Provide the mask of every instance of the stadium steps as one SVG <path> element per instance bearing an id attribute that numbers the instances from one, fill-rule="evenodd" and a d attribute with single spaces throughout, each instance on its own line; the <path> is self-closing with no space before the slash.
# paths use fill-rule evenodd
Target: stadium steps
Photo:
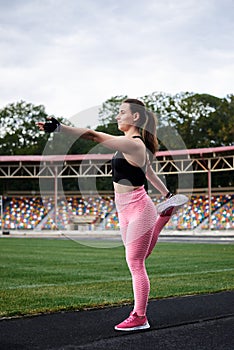
<path id="1" fill-rule="evenodd" d="M 219 213 L 220 212 L 221 212 L 224 207 L 229 203 L 233 201 L 233 197 L 231 197 L 229 201 L 225 202 L 222 206 L 215 210 L 211 212 L 211 216 L 212 216 Z M 204 224 L 206 227 L 206 225 L 208 226 L 209 217 L 208 217 L 206 218 L 200 222 L 200 224 L 195 228 L 199 230 L 199 229 L 203 229 Z"/>
<path id="2" fill-rule="evenodd" d="M 54 208 L 50 210 L 47 214 L 40 222 L 35 228 L 35 231 L 41 231 L 49 218 L 52 216 L 53 216 L 54 212 Z"/>

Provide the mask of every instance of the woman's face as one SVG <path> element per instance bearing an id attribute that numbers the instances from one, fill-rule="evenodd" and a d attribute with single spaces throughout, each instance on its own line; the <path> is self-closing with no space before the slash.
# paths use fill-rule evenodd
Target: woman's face
<path id="1" fill-rule="evenodd" d="M 122 103 L 119 109 L 119 112 L 116 118 L 118 125 L 118 129 L 124 132 L 128 131 L 130 127 L 132 127 L 134 124 L 134 116 L 131 111 L 129 103 Z"/>

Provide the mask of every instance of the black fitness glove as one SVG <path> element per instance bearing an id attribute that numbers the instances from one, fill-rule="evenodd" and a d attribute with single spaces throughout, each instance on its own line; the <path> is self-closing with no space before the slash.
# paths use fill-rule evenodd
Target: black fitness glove
<path id="1" fill-rule="evenodd" d="M 51 116 L 50 121 L 49 121 L 44 124 L 44 130 L 46 133 L 59 132 L 60 132 L 60 126 L 61 128 L 60 122 L 53 117 L 52 118 Z"/>

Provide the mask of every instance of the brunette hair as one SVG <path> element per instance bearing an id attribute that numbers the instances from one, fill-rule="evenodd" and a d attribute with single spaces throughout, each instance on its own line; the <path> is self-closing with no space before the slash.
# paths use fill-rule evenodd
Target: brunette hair
<path id="1" fill-rule="evenodd" d="M 138 122 L 137 125 L 141 131 L 141 135 L 148 151 L 150 160 L 151 162 L 153 158 L 158 149 L 158 143 L 156 133 L 157 120 L 156 116 L 153 112 L 146 110 L 145 105 L 143 102 L 137 99 L 129 98 L 128 98 L 123 101 L 123 103 L 129 103 L 131 112 L 134 113 L 139 113 L 140 117 Z"/>

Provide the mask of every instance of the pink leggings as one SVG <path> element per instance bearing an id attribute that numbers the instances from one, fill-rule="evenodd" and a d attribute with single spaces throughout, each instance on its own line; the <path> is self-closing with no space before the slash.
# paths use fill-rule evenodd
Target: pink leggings
<path id="1" fill-rule="evenodd" d="M 138 189 L 127 193 L 115 193 L 115 201 L 117 209 L 122 239 L 125 246 L 126 259 L 132 278 L 134 297 L 134 310 L 140 316 L 146 314 L 148 300 L 150 288 L 150 284 L 147 272 L 145 266 L 145 260 L 151 253 L 157 242 L 159 234 L 167 222 L 169 221 L 170 217 L 162 217 L 158 215 L 155 206 L 150 198 L 147 194 L 143 186 Z"/>

